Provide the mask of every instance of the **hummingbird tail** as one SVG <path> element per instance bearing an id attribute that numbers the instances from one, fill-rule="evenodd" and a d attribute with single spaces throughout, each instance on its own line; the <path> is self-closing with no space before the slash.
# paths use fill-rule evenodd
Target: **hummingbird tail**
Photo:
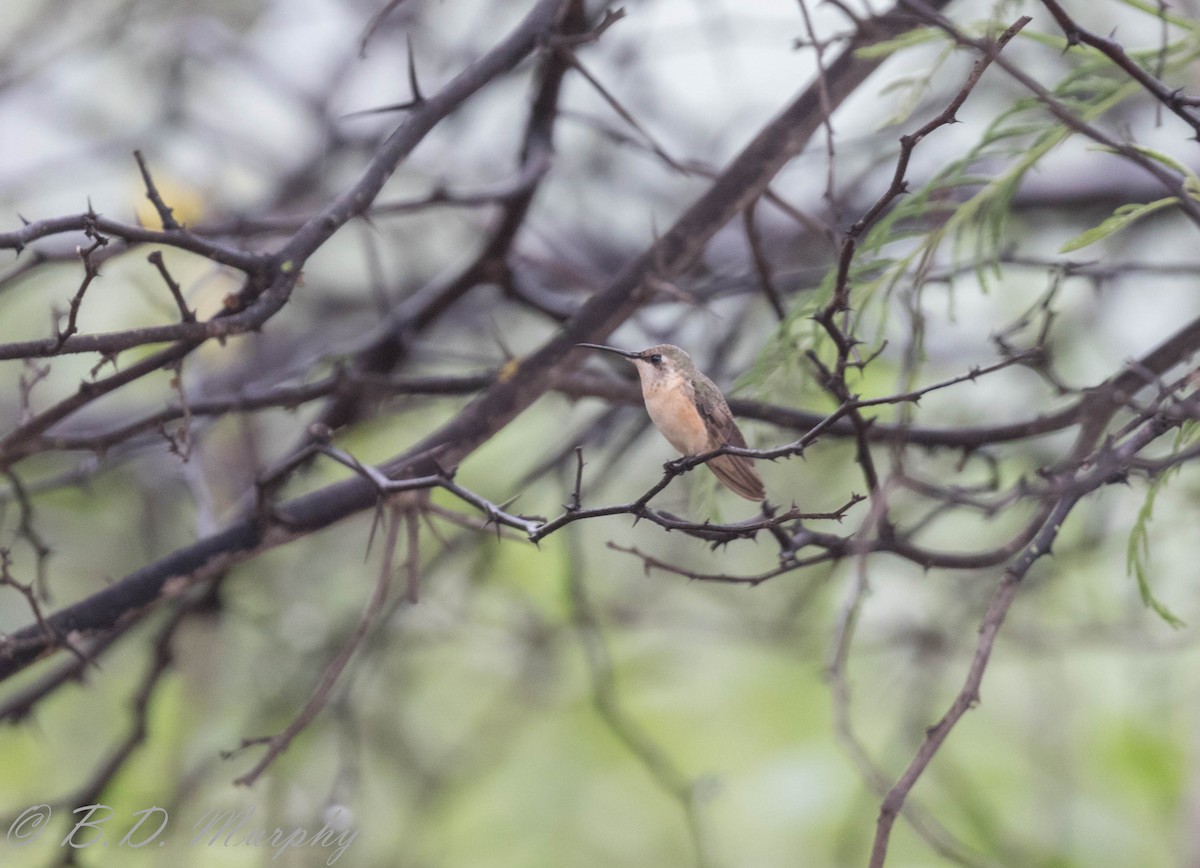
<path id="1" fill-rule="evenodd" d="M 750 458 L 738 455 L 720 455 L 707 462 L 707 465 L 721 483 L 737 494 L 751 501 L 762 501 L 765 497 L 764 485 Z"/>

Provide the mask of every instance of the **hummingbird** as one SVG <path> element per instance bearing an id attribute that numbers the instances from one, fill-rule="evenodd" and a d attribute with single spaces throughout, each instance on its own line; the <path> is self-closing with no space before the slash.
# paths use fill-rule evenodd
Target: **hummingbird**
<path id="1" fill-rule="evenodd" d="M 657 345 L 636 353 L 605 345 L 581 343 L 576 346 L 606 351 L 626 357 L 636 366 L 641 382 L 645 406 L 654 425 L 670 444 L 685 456 L 704 454 L 726 445 L 745 449 L 747 444 L 736 424 L 725 398 L 714 382 L 698 370 L 689 355 L 679 347 L 668 344 Z M 763 483 L 750 457 L 727 454 L 711 458 L 706 464 L 720 482 L 737 494 L 751 501 L 763 501 L 765 494 Z"/>

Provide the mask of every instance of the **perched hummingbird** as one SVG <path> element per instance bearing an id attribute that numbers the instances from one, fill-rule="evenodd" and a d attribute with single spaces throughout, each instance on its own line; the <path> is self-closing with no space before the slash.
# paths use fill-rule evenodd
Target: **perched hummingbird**
<path id="1" fill-rule="evenodd" d="M 654 346 L 637 353 L 599 344 L 581 343 L 577 346 L 607 351 L 624 356 L 634 363 L 639 373 L 646 409 L 655 426 L 671 444 L 684 455 L 703 454 L 727 445 L 742 448 L 747 445 L 720 390 L 710 379 L 698 370 L 688 354 L 678 347 L 667 344 Z M 727 454 L 711 458 L 706 464 L 721 483 L 742 497 L 760 502 L 765 496 L 763 483 L 750 457 Z"/>

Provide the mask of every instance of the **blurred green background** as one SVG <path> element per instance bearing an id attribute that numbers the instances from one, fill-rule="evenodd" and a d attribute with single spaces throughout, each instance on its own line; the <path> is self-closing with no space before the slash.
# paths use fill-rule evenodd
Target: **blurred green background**
<path id="1" fill-rule="evenodd" d="M 770 539 L 718 549 L 621 515 L 574 524 L 536 545 L 433 515 L 421 524 L 419 605 L 406 604 L 399 576 L 383 615 L 337 684 L 329 705 L 251 789 L 232 785 L 261 754 L 242 740 L 275 734 L 291 722 L 362 615 L 384 550 L 366 514 L 237 566 L 221 582 L 218 605 L 181 627 L 130 761 L 93 800 L 114 810 L 99 838 L 70 835 L 76 798 L 134 726 L 133 700 L 167 612 L 154 613 L 85 673 L 0 732 L 3 865 L 55 865 L 72 847 L 79 865 L 312 866 L 327 864 L 429 868 L 866 865 L 881 796 L 962 686 L 980 619 L 1003 571 L 926 571 L 886 554 L 790 572 L 754 587 L 686 580 L 615 546 L 699 572 L 752 576 L 779 565 Z M 362 35 L 383 2 L 316 0 L 163 4 L 146 0 L 9 0 L 0 35 L 0 229 L 93 206 L 114 218 L 151 220 L 131 150 L 145 151 L 165 197 L 187 225 L 309 214 L 352 181 L 395 117 L 344 118 L 350 112 L 405 100 L 408 35 L 425 88 L 431 92 L 510 29 L 527 4 L 410 0 L 391 11 L 360 53 Z M 1144 605 L 1125 558 L 1148 491 L 1144 479 L 1099 490 L 1069 518 L 1053 554 L 1032 570 L 1002 630 L 981 694 L 912 793 L 916 824 L 897 823 L 887 865 L 1186 866 L 1200 861 L 1200 664 L 1195 565 L 1199 484 L 1187 468 L 1161 488 L 1148 524 L 1147 575 L 1157 598 L 1185 624 L 1176 628 Z M 993 336 L 1016 322 L 1015 341 L 1032 339 L 1041 302 L 1052 299 L 1054 372 L 1073 389 L 1096 384 L 1196 314 L 1194 229 L 1163 213 L 1069 257 L 1059 249 L 1126 201 L 1152 196 L 1144 179 L 1074 139 L 1023 165 L 1053 125 L 1007 77 L 991 71 L 950 126 L 914 155 L 914 189 L 959 159 L 976 187 L 1012 173 L 1013 187 L 970 214 L 934 195 L 872 248 L 858 284 L 863 334 L 884 350 L 858 384 L 864 397 L 884 396 L 996 361 Z M 299 438 L 315 407 L 197 420 L 187 463 L 151 434 L 103 455 L 48 452 L 20 464 L 50 557 L 51 612 L 222 526 L 246 506 L 255 475 Z M 643 0 L 580 57 L 675 158 L 721 167 L 816 71 L 797 3 Z M 489 210 L 444 206 L 348 225 L 306 266 L 303 287 L 265 332 L 202 348 L 182 376 L 192 398 L 303 380 L 347 357 L 384 310 L 450 274 L 488 229 Z M 599 287 L 707 186 L 704 173 L 673 173 L 578 75 L 568 80 L 554 164 L 513 255 L 531 284 L 569 307 Z M 777 210 L 761 216 L 789 313 L 781 324 L 756 292 L 740 228 L 718 235 L 684 286 L 702 302 L 659 301 L 617 332 L 611 342 L 635 348 L 666 338 L 688 349 L 728 393 L 826 413 L 833 408 L 802 361 L 823 340 L 810 320 L 836 248 L 808 227 Z M 524 514 L 557 515 L 573 490 L 575 445 L 584 445 L 586 504 L 623 503 L 640 495 L 674 454 L 631 405 L 607 417 L 605 402 L 551 392 L 462 464 L 457 481 Z M 836 116 L 836 201 L 825 198 L 827 158 L 819 136 L 773 188 L 803 213 L 843 229 L 887 187 L 898 139 L 944 108 L 974 59 L 929 36 L 901 49 Z M 532 71 L 528 62 L 439 125 L 389 182 L 380 203 L 498 183 L 512 177 Z M 487 372 L 536 347 L 558 326 L 485 285 L 415 337 L 404 375 Z M 1020 366 L 929 396 L 914 410 L 880 409 L 879 418 L 943 426 L 1022 419 L 1060 406 L 1053 384 Z M 971 33 L 1028 11 L 1036 20 L 1010 51 L 1041 82 L 1093 101 L 1128 82 L 1061 49 L 1061 36 L 1037 3 L 962 3 L 948 13 Z M 827 437 L 793 460 L 760 465 L 773 501 L 833 512 L 864 487 L 849 440 Z M 37 250 L 62 262 L 0 281 L 0 342 L 42 337 L 79 283 L 70 239 L 46 239 Z M 85 332 L 163 322 L 173 305 L 138 251 L 108 261 L 79 318 Z M 336 441 L 362 461 L 384 461 L 450 418 L 468 397 L 400 397 Z M 1062 455 L 1069 435 L 1006 444 L 982 459 L 915 449 L 904 460 L 912 475 L 1008 485 Z M 754 513 L 699 470 L 676 480 L 654 505 L 695 518 L 735 522 Z M 1103 121 L 1194 164 L 1184 133 L 1131 88 Z M 1069 3 L 1092 29 L 1152 52 L 1162 23 L 1149 6 Z M 987 519 L 950 514 L 927 529 L 930 547 L 974 552 L 1004 542 L 1028 512 Z M 201 315 L 211 315 L 238 283 L 204 258 L 168 250 L 165 259 Z M 71 420 L 72 433 L 92 431 L 174 399 L 168 371 Z M 839 725 L 828 669 L 859 570 L 870 581 L 849 653 L 850 726 Z M 1179 2 L 1166 81 L 1194 84 L 1195 3 Z M 73 390 L 97 359 L 57 357 L 29 397 L 35 408 Z M 246 840 L 254 830 L 320 830 L 347 834 L 349 845 L 287 848 Z M 10 488 L 0 531 L 22 581 L 37 571 Z M 29 366 L 0 364 L 0 415 L 15 425 Z M 153 805 L 170 816 L 166 830 L 140 847 L 118 840 Z M 286 488 L 290 496 L 348 476 L 345 467 L 319 461 Z M 24 597 L 0 587 L 0 630 L 14 631 L 32 620 Z M 202 834 L 212 810 L 248 810 L 239 834 Z M 752 446 L 787 444 L 798 434 L 746 421 Z M 815 529 L 850 534 L 867 516 L 863 504 Z M 812 8 L 823 39 L 847 28 L 836 8 Z M 897 489 L 892 506 L 901 521 L 921 515 L 918 497 Z M 55 819 L 39 830 L 15 818 L 45 802 Z M 10 698 L 46 671 L 36 666 L 4 685 Z M 433 504 L 461 512 L 461 502 L 439 490 Z M 921 247 L 948 225 L 945 244 Z M 594 372 L 628 372 L 591 359 Z"/>

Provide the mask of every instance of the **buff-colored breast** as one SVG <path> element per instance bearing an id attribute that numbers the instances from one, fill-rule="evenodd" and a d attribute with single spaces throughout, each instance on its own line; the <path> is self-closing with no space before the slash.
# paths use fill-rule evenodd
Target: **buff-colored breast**
<path id="1" fill-rule="evenodd" d="M 720 444 L 711 444 L 707 426 L 697 410 L 691 384 L 685 384 L 682 377 L 677 375 L 643 383 L 643 394 L 648 414 L 657 428 L 672 445 L 684 455 L 700 454 L 711 450 Z"/>

